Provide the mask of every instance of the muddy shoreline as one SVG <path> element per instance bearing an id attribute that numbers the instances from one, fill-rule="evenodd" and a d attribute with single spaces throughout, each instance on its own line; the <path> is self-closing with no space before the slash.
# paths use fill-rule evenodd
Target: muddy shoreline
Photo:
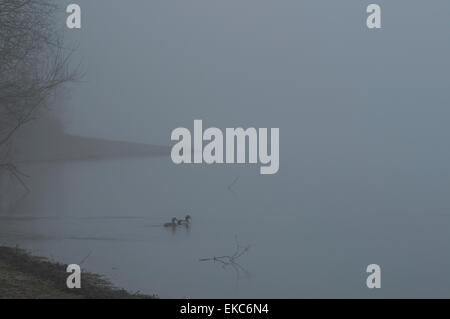
<path id="1" fill-rule="evenodd" d="M 138 293 L 132 293 L 120 288 L 117 288 L 106 279 L 100 275 L 87 272 L 82 269 L 82 283 L 80 289 L 69 289 L 66 285 L 66 279 L 70 274 L 66 272 L 67 265 L 51 261 L 41 257 L 34 256 L 23 250 L 18 248 L 0 246 L 0 298 L 3 299 L 151 299 L 157 297 L 153 295 L 146 295 Z"/>

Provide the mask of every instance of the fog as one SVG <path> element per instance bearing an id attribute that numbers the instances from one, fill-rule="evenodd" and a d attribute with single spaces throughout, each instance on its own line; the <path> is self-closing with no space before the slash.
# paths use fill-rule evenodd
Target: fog
<path id="1" fill-rule="evenodd" d="M 171 130 L 181 126 L 193 129 L 194 119 L 202 119 L 204 127 L 280 127 L 280 171 L 272 176 L 260 176 L 257 165 L 173 165 L 169 156 L 50 164 L 28 164 L 33 191 L 2 224 L 4 241 L 26 247 L 69 263 L 79 261 L 91 251 L 86 268 L 109 276 L 113 282 L 128 289 L 174 297 L 448 297 L 446 274 L 449 264 L 450 189 L 449 102 L 450 43 L 448 39 L 450 2 L 444 1 L 376 1 L 382 8 L 382 30 L 368 30 L 365 24 L 367 3 L 356 0 L 275 1 L 237 0 L 225 1 L 197 0 L 157 1 L 77 0 L 82 9 L 82 30 L 65 30 L 65 41 L 78 44 L 74 60 L 81 59 L 86 73 L 82 82 L 73 84 L 61 106 L 66 132 L 75 135 L 169 146 Z M 250 245 L 250 250 L 238 260 L 245 272 L 198 260 L 234 252 L 236 236 L 241 245 Z M 380 264 L 383 270 L 383 290 L 369 291 L 365 286 L 367 264 Z M 171 232 L 157 225 L 188 213 L 192 216 L 192 227 Z M 74 1 L 61 1 L 61 8 Z"/>

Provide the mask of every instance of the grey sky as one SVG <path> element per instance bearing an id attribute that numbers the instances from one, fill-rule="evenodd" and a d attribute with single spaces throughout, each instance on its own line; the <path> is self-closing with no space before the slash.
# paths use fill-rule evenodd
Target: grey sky
<path id="1" fill-rule="evenodd" d="M 282 142 L 289 143 L 292 135 L 312 142 L 326 137 L 364 140 L 377 139 L 381 142 L 390 137 L 408 133 L 412 138 L 421 128 L 433 135 L 448 134 L 447 129 L 437 125 L 448 113 L 446 105 L 449 100 L 447 76 L 449 70 L 448 11 L 450 4 L 446 1 L 378 1 L 382 8 L 382 30 L 368 30 L 365 26 L 365 9 L 369 2 L 355 0 L 321 1 L 211 1 L 201 0 L 179 1 L 78 1 L 82 8 L 82 31 L 67 31 L 67 39 L 78 42 L 87 73 L 84 84 L 75 86 L 66 110 L 70 131 L 79 134 L 163 144 L 169 143 L 170 131 L 179 126 L 191 126 L 196 118 L 204 119 L 205 125 L 233 127 L 238 126 L 281 127 Z"/>

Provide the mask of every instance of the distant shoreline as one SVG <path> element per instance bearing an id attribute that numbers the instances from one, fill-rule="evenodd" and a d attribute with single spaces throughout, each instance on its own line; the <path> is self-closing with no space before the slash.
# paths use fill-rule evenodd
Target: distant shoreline
<path id="1" fill-rule="evenodd" d="M 120 158 L 130 158 L 156 156 L 170 156 L 170 146 L 147 144 L 119 141 L 108 140 L 96 138 L 84 137 L 68 135 L 57 135 L 46 139 L 42 139 L 39 144 L 25 141 L 21 141 L 18 148 L 15 153 L 15 163 L 45 162 L 69 161 L 90 160 L 98 160 Z"/>
<path id="2" fill-rule="evenodd" d="M 0 299 L 152 299 L 156 297 L 138 293 L 132 294 L 123 289 L 118 288 L 99 275 L 83 271 L 81 277 L 81 289 L 69 289 L 66 285 L 66 279 L 70 274 L 66 272 L 66 265 L 50 261 L 44 258 L 33 256 L 21 249 L 2 246 L 0 248 Z"/>

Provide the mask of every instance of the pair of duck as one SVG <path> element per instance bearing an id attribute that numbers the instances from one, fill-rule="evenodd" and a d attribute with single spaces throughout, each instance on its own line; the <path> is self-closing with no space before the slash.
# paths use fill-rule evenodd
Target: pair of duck
<path id="1" fill-rule="evenodd" d="M 173 217 L 171 222 L 167 223 L 164 224 L 164 227 L 175 227 L 178 225 L 183 225 L 188 226 L 190 223 L 191 218 L 190 215 L 186 215 L 185 219 L 182 219 L 178 220 L 177 218 Z"/>

